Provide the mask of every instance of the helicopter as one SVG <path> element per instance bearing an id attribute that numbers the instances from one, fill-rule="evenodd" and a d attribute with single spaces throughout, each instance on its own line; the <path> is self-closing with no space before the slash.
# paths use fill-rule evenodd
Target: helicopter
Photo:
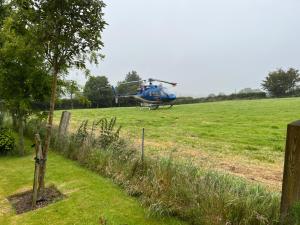
<path id="1" fill-rule="evenodd" d="M 127 98 L 132 97 L 140 101 L 141 103 L 141 107 L 147 107 L 151 110 L 157 109 L 161 106 L 166 106 L 172 107 L 173 103 L 176 98 L 176 94 L 170 92 L 167 88 L 162 85 L 161 83 L 165 83 L 173 86 L 173 87 L 177 86 L 177 83 L 165 81 L 157 79 L 150 78 L 147 80 L 140 80 L 120 83 L 120 85 L 131 84 L 136 83 L 140 84 L 139 88 L 137 89 L 137 93 L 129 95 L 119 95 L 114 87 L 112 85 L 113 92 L 115 96 L 115 100 L 117 105 L 118 103 L 118 99 L 121 98 Z M 153 84 L 153 82 L 158 82 L 161 84 Z M 148 85 L 147 83 L 148 80 Z"/>

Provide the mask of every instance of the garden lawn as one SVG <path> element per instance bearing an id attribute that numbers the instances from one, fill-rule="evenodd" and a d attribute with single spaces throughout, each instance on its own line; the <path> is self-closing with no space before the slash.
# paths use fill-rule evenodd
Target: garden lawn
<path id="1" fill-rule="evenodd" d="M 0 157 L 0 225 L 18 224 L 27 225 L 41 224 L 46 225 L 62 225 L 66 224 L 91 225 L 97 224 L 118 225 L 156 225 L 160 224 L 173 225 L 185 224 L 173 218 L 149 218 L 147 210 L 141 207 L 137 199 L 128 196 L 118 187 L 109 180 L 102 177 L 80 166 L 75 162 L 66 159 L 54 153 L 50 153 L 48 161 L 46 178 L 47 184 L 54 184 L 67 198 L 43 208 L 22 214 L 16 215 L 6 198 L 11 195 L 28 190 L 32 187 L 34 163 L 32 155 L 24 157 Z M 105 219 L 108 223 L 101 223 L 100 221 Z"/>

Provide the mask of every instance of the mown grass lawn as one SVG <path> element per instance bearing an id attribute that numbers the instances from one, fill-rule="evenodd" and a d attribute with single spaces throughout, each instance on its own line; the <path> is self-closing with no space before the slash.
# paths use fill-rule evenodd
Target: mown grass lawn
<path id="1" fill-rule="evenodd" d="M 300 98 L 289 98 L 285 99 L 247 100 L 217 102 L 174 106 L 172 109 L 149 110 L 132 107 L 132 108 L 87 109 L 79 110 L 72 110 L 72 129 L 78 127 L 81 121 L 87 119 L 91 122 L 104 117 L 111 117 L 116 116 L 119 124 L 123 126 L 123 133 L 134 138 L 140 137 L 142 127 L 145 127 L 146 131 L 147 150 L 158 150 L 157 149 L 170 151 L 170 148 L 176 148 L 183 151 L 190 149 L 212 152 L 217 154 L 222 153 L 236 155 L 241 155 L 251 159 L 268 162 L 282 161 L 285 139 L 286 125 L 291 122 L 300 118 Z M 55 114 L 55 119 L 58 124 L 61 113 L 59 110 Z"/>
<path id="2" fill-rule="evenodd" d="M 66 159 L 54 153 L 50 153 L 47 170 L 47 183 L 56 185 L 59 190 L 68 197 L 63 200 L 43 208 L 19 215 L 15 215 L 14 211 L 6 199 L 7 196 L 27 190 L 29 190 L 32 186 L 34 162 L 31 155 L 24 157 L 0 157 L 0 225 L 7 225 L 13 224 L 28 225 L 41 224 L 58 225 L 69 224 L 88 225 L 101 224 L 98 220 L 105 218 L 108 225 L 156 225 L 160 224 L 173 225 L 185 224 L 172 218 L 150 218 L 147 213 L 146 209 L 142 208 L 137 200 L 128 196 L 109 180 L 102 177 L 81 167 L 76 163 Z"/>

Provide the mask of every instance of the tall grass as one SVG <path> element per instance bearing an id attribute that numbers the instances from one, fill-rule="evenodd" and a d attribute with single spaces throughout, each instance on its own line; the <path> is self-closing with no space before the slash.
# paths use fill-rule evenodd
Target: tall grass
<path id="1" fill-rule="evenodd" d="M 129 142 L 118 137 L 119 128 L 117 128 L 114 120 L 112 126 L 99 126 L 100 123 L 95 123 L 90 127 L 88 121 L 84 121 L 81 125 L 76 133 L 72 135 L 63 137 L 57 137 L 54 130 L 54 137 L 52 141 L 52 149 L 60 153 L 69 158 L 77 161 L 84 166 L 102 175 L 110 178 L 116 183 L 124 188 L 130 195 L 138 197 L 144 205 L 149 208 L 149 214 L 153 216 L 166 215 L 175 216 L 185 220 L 194 225 L 271 225 L 278 224 L 279 218 L 279 194 L 267 191 L 262 186 L 251 184 L 242 179 L 218 172 L 201 170 L 190 163 L 178 163 L 169 158 L 155 159 L 146 157 L 144 161 L 141 162 L 139 152 Z M 34 130 L 34 123 L 28 123 L 26 131 L 32 135 Z M 109 120 L 102 123 L 109 124 Z M 102 138 L 105 132 L 106 137 Z M 115 138 L 107 138 L 110 136 Z M 41 129 L 38 130 L 43 133 Z"/>

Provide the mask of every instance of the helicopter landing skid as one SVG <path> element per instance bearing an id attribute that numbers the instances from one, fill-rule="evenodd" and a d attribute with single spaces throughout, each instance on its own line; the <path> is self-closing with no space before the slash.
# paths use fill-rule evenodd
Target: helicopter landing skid
<path id="1" fill-rule="evenodd" d="M 157 104 L 145 103 L 141 103 L 140 107 L 143 108 L 148 108 L 150 110 L 155 110 L 159 108 L 159 105 Z"/>
<path id="2" fill-rule="evenodd" d="M 145 103 L 141 103 L 141 108 L 148 108 L 150 110 L 155 110 L 159 108 L 160 107 L 167 106 L 166 109 L 174 107 L 173 106 L 173 104 L 168 105 L 166 104 L 157 104 Z"/>

